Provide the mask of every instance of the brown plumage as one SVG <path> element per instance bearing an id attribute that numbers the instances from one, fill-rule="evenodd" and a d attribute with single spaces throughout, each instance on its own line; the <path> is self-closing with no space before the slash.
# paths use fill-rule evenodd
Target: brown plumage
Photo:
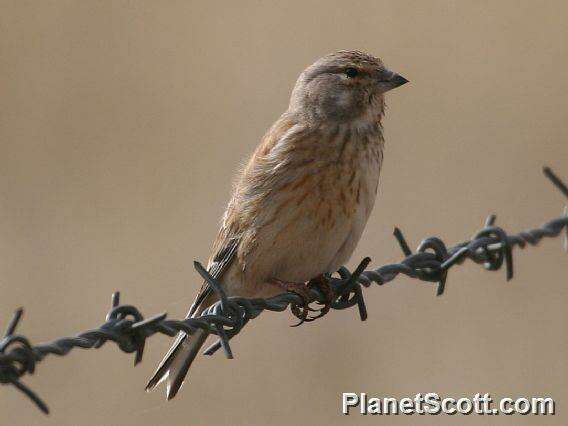
<path id="1" fill-rule="evenodd" d="M 370 55 L 355 51 L 341 51 L 322 57 L 301 74 L 292 93 L 288 110 L 272 125 L 238 177 L 219 232 L 214 243 L 208 271 L 221 282 L 227 294 L 248 297 L 267 297 L 283 291 L 275 282 L 301 283 L 337 270 L 351 255 L 360 237 L 374 204 L 383 154 L 383 139 L 381 121 L 384 111 L 384 93 L 407 82 L 404 78 L 386 69 L 380 60 Z M 208 335 L 199 330 L 190 336 L 181 333 L 148 384 L 147 389 L 152 389 L 162 380 L 167 380 L 167 399 L 176 395 L 191 364 Z M 196 316 L 215 301 L 214 292 L 204 283 L 187 316 Z"/>

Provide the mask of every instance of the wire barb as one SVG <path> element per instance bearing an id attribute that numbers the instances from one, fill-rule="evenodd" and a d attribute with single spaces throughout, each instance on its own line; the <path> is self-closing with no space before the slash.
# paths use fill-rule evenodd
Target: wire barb
<path id="1" fill-rule="evenodd" d="M 30 389 L 20 381 L 23 376 L 34 373 L 36 364 L 52 353 L 63 357 L 74 348 L 97 349 L 109 341 L 116 343 L 120 350 L 126 353 L 135 353 L 134 365 L 141 363 L 146 340 L 155 334 L 164 334 L 172 337 L 181 331 L 191 334 L 199 328 L 219 337 L 204 353 L 210 356 L 222 347 L 228 359 L 234 357 L 228 341 L 243 329 L 249 321 L 257 317 L 265 310 L 279 312 L 302 305 L 305 301 L 297 294 L 288 292 L 266 299 L 249 299 L 238 297 L 227 297 L 220 283 L 211 276 L 198 261 L 194 265 L 199 275 L 210 284 L 219 297 L 219 301 L 208 308 L 199 317 L 180 320 L 167 319 L 166 312 L 146 319 L 135 306 L 120 304 L 120 292 L 113 292 L 110 309 L 103 324 L 96 328 L 71 337 L 60 338 L 50 342 L 32 346 L 26 337 L 15 333 L 23 314 L 23 308 L 17 309 L 8 324 L 5 335 L 0 341 L 0 383 L 12 385 L 23 393 L 44 413 L 50 413 L 47 405 Z M 568 207 L 561 216 L 548 222 L 537 228 L 511 235 L 495 225 L 496 215 L 491 215 L 486 219 L 484 228 L 477 232 L 472 239 L 448 248 L 440 238 L 430 237 L 423 240 L 415 252 L 411 251 L 401 231 L 395 227 L 394 234 L 405 257 L 401 262 L 382 266 L 373 270 L 366 270 L 371 258 L 365 258 L 351 274 L 344 266 L 329 281 L 333 296 L 331 309 L 345 309 L 357 305 L 361 321 L 368 319 L 361 286 L 368 287 L 373 283 L 383 285 L 393 280 L 400 274 L 428 283 L 437 283 L 437 296 L 444 294 L 449 269 L 469 259 L 484 266 L 488 270 L 497 271 L 505 264 L 507 281 L 513 278 L 513 264 L 512 251 L 514 247 L 525 248 L 527 244 L 534 246 L 543 238 L 553 238 L 565 231 L 568 239 Z M 546 166 L 543 171 L 555 186 L 568 198 L 568 186 Z M 326 295 L 315 286 L 310 289 L 311 302 L 326 300 Z"/>

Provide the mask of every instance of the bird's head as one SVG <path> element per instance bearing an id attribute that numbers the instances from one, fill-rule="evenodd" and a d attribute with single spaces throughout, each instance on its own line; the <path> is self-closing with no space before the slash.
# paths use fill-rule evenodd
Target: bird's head
<path id="1" fill-rule="evenodd" d="M 306 115 L 315 120 L 347 121 L 367 117 L 374 120 L 380 120 L 384 109 L 384 93 L 392 89 L 405 84 L 408 80 L 386 68 L 380 59 L 365 53 L 357 51 L 340 51 L 322 57 L 303 71 L 297 81 L 290 100 L 290 110 Z"/>

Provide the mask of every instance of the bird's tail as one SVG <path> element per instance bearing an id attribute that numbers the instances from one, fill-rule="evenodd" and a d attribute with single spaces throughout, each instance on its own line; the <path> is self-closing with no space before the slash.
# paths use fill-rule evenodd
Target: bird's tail
<path id="1" fill-rule="evenodd" d="M 146 391 L 152 391 L 161 381 L 166 380 L 166 396 L 168 400 L 172 399 L 177 393 L 182 385 L 189 368 L 196 357 L 208 336 L 208 332 L 202 329 L 198 329 L 190 336 L 183 332 L 179 333 L 174 343 L 158 367 L 156 371 L 146 386 Z"/>

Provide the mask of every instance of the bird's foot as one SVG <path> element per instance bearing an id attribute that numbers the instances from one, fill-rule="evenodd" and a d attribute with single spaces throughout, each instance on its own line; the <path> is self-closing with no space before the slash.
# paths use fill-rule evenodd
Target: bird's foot
<path id="1" fill-rule="evenodd" d="M 322 307 L 317 315 L 306 320 L 312 321 L 322 317 L 328 313 L 330 309 L 335 296 L 332 287 L 331 287 L 329 278 L 325 275 L 321 275 L 318 277 L 313 279 L 308 282 L 308 288 L 316 288 L 322 292 L 325 298 L 325 303 L 317 302 L 317 303 L 323 306 Z"/>
<path id="2" fill-rule="evenodd" d="M 310 322 L 322 317 L 328 313 L 334 298 L 334 293 L 331 287 L 329 278 L 323 274 L 306 283 L 288 282 L 277 279 L 272 279 L 271 283 L 276 285 L 286 291 L 296 293 L 303 299 L 303 305 L 291 304 L 291 311 L 294 316 L 300 320 L 300 322 L 291 326 L 296 327 L 305 322 Z M 317 303 L 323 306 L 321 309 L 314 309 L 309 306 L 311 299 L 310 288 L 316 288 L 325 296 L 325 301 L 322 303 L 318 301 Z M 317 316 L 309 317 L 309 312 L 317 312 Z"/>
<path id="3" fill-rule="evenodd" d="M 313 321 L 314 320 L 308 317 L 308 312 L 320 312 L 309 307 L 311 299 L 310 287 L 306 283 L 300 282 L 288 282 L 273 278 L 269 283 L 276 285 L 286 291 L 294 293 L 298 295 L 302 298 L 303 303 L 302 305 L 292 304 L 290 306 L 291 311 L 294 316 L 300 320 L 297 324 L 292 325 L 292 327 L 296 327 L 305 322 Z"/>

